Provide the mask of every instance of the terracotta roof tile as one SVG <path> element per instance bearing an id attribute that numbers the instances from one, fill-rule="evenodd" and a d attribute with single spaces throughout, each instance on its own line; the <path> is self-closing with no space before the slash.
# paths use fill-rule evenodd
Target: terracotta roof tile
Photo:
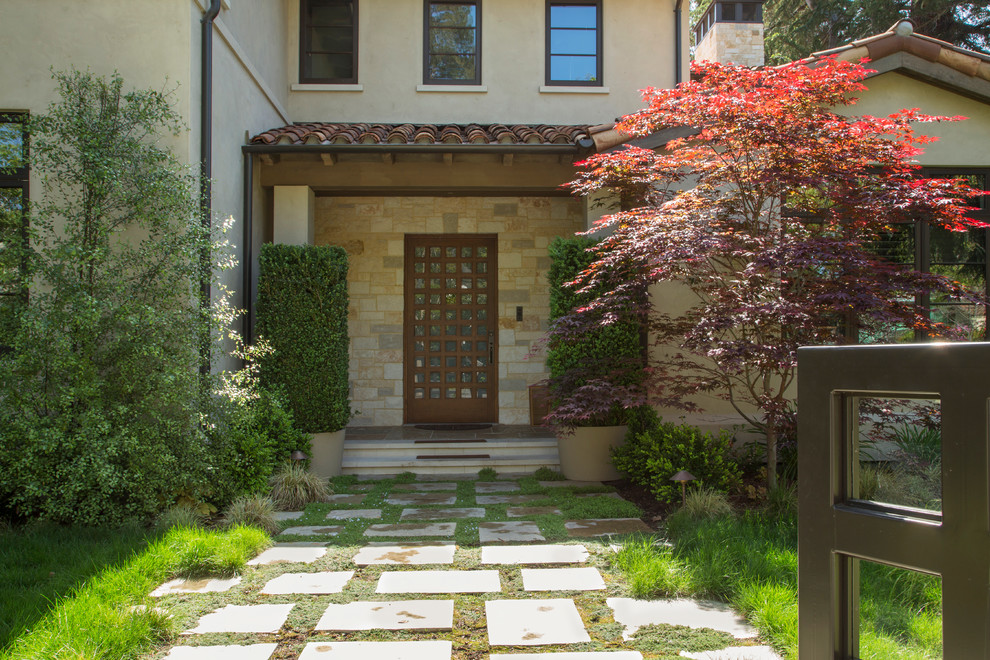
<path id="1" fill-rule="evenodd" d="M 401 144 L 460 144 L 483 145 L 491 144 L 514 145 L 567 145 L 582 146 L 597 133 L 610 125 L 591 127 L 584 125 L 535 125 L 425 124 L 319 123 L 294 124 L 268 130 L 251 138 L 251 143 L 263 145 Z"/>

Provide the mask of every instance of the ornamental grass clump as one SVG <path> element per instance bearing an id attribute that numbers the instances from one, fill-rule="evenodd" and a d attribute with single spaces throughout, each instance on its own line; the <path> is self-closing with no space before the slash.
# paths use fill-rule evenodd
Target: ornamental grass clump
<path id="1" fill-rule="evenodd" d="M 279 510 L 299 510 L 309 503 L 324 501 L 332 492 L 326 480 L 308 471 L 304 465 L 299 462 L 294 461 L 285 463 L 271 478 L 271 498 Z"/>
<path id="2" fill-rule="evenodd" d="M 280 526 L 275 517 L 275 503 L 271 498 L 259 496 L 243 496 L 235 499 L 224 512 L 224 526 L 228 528 L 242 526 L 256 527 L 270 534 L 275 534 L 280 530 Z"/>

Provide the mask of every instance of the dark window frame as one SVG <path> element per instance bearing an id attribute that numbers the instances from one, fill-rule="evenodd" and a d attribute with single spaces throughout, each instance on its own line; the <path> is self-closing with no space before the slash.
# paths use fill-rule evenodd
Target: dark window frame
<path id="1" fill-rule="evenodd" d="M 604 87 L 603 72 L 604 55 L 603 50 L 603 0 L 547 0 L 545 11 L 545 86 L 569 86 Z M 551 34 L 553 27 L 551 21 L 551 10 L 552 6 L 594 6 L 596 10 L 596 79 L 592 81 L 554 80 L 551 73 L 551 61 L 553 54 L 551 50 Z"/>
<path id="2" fill-rule="evenodd" d="M 424 0 L 423 19 L 423 84 L 430 85 L 482 85 L 482 4 L 481 0 Z M 430 76 L 430 65 L 431 47 L 430 30 L 431 6 L 444 4 L 461 5 L 475 5 L 475 70 L 475 76 L 470 79 L 450 79 L 434 78 Z"/>
<path id="3" fill-rule="evenodd" d="M 336 0 L 344 3 L 349 2 L 352 6 L 353 19 L 352 26 L 352 76 L 342 78 L 323 78 L 307 75 L 307 66 L 311 50 L 310 37 L 309 10 L 312 4 L 321 4 L 321 0 L 300 0 L 299 37 L 299 82 L 303 84 L 354 84 L 358 83 L 359 39 L 359 0 Z"/>
<path id="4" fill-rule="evenodd" d="M 22 166 L 11 171 L 0 170 L 0 189 L 17 189 L 21 190 L 22 210 L 22 222 L 20 227 L 21 241 L 28 241 L 28 226 L 29 218 L 28 209 L 30 189 L 30 170 L 28 158 L 29 138 L 26 125 L 29 115 L 25 112 L 0 112 L 0 123 L 20 123 L 22 127 L 23 161 Z M 8 291 L 0 290 L 0 300 L 20 299 L 23 303 L 27 303 L 28 291 L 26 277 L 27 263 L 23 261 L 20 265 L 22 276 L 20 291 Z M 10 350 L 8 346 L 4 345 L 0 336 L 0 353 Z"/>

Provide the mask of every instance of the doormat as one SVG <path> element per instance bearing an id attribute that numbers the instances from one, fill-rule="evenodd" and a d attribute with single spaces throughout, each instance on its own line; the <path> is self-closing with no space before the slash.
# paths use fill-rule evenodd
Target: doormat
<path id="1" fill-rule="evenodd" d="M 493 424 L 482 423 L 477 424 L 419 424 L 415 425 L 415 429 L 437 431 L 467 431 L 482 430 L 491 428 Z"/>

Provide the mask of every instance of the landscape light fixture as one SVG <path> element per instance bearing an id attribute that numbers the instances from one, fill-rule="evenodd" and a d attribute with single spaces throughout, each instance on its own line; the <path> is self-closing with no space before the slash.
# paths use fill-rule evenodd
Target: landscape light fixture
<path id="1" fill-rule="evenodd" d="M 682 506 L 686 500 L 686 483 L 696 479 L 696 477 L 685 470 L 681 470 L 674 475 L 670 480 L 680 483 L 682 490 Z"/>
<path id="2" fill-rule="evenodd" d="M 294 461 L 304 461 L 309 457 L 305 453 L 299 450 L 292 451 L 290 458 Z"/>

